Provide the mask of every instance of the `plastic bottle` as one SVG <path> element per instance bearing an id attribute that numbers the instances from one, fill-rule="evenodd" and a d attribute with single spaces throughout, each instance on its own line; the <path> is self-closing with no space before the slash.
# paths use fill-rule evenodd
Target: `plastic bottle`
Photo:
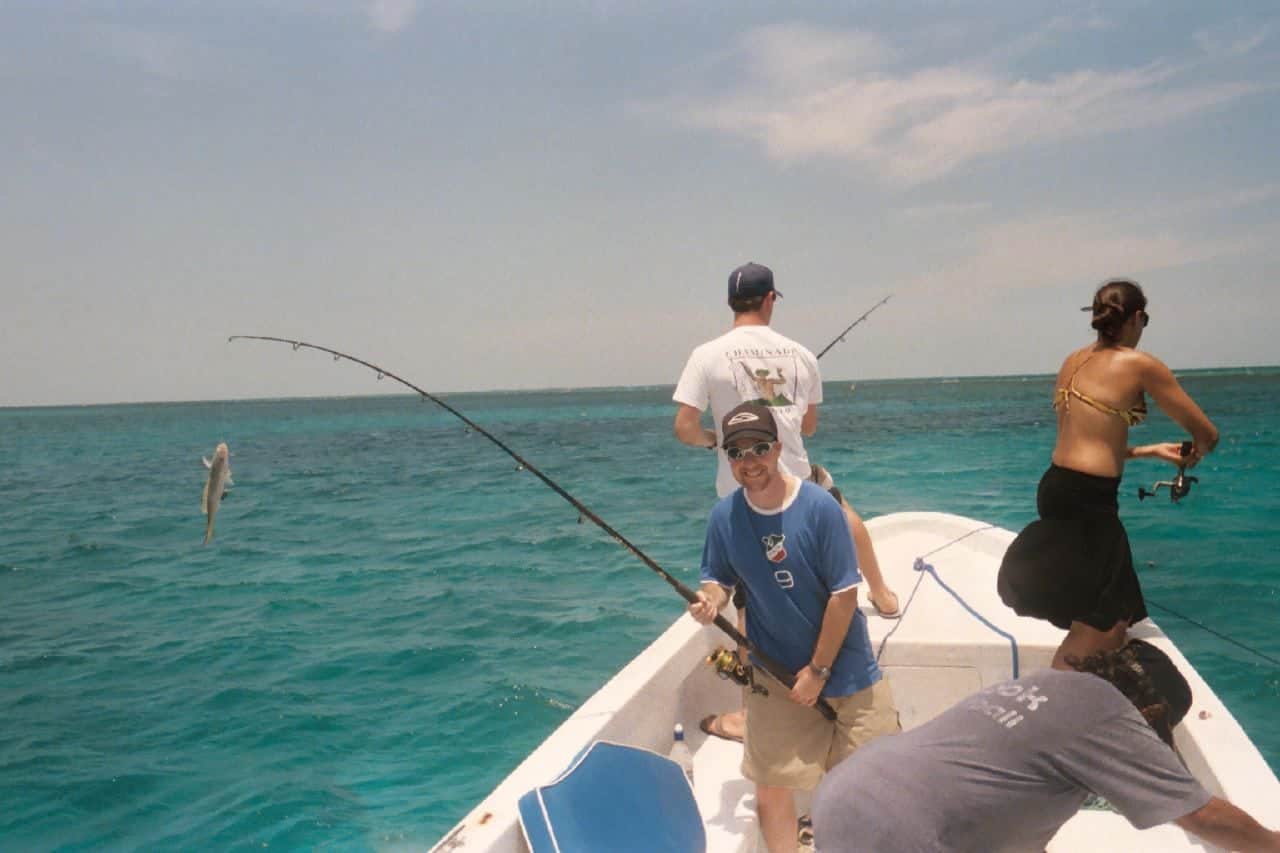
<path id="1" fill-rule="evenodd" d="M 692 785 L 693 777 L 693 764 L 691 752 L 685 740 L 683 725 L 679 723 L 674 725 L 673 736 L 673 742 L 668 757 L 680 765 L 686 777 Z"/>

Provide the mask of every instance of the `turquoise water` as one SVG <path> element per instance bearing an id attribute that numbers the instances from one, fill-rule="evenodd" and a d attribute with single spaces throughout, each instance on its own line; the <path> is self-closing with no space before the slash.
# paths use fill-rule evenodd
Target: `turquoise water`
<path id="1" fill-rule="evenodd" d="M 398 849 L 430 846 L 581 702 L 682 612 L 683 602 L 666 584 L 497 448 L 436 406 L 403 397 L 0 410 L 0 803 L 0 838 L 5 849 L 305 849 Z M 907 509 L 948 511 L 1018 529 L 1034 517 L 1034 490 L 1053 441 L 1049 377 L 989 379 L 829 382 L 819 435 L 810 445 L 865 517 Z M 1183 504 L 1135 500 L 1136 489 L 1172 471 L 1155 462 L 1135 462 L 1127 474 L 1121 504 L 1150 602 L 1183 612 L 1277 658 L 1274 613 L 1280 597 L 1280 452 L 1280 369 L 1183 374 L 1183 383 L 1223 430 L 1221 448 L 1196 470 L 1202 481 Z M 674 442 L 668 388 L 452 395 L 449 401 L 511 445 L 674 574 L 694 584 L 705 517 L 712 501 L 713 457 Z M 1152 606 L 1152 613 L 1231 708 L 1272 765 L 1280 769 L 1280 670 Z M 202 548 L 201 460 L 220 439 L 229 442 L 236 485 L 222 507 L 213 544 Z M 1134 441 L 1175 440 L 1176 429 L 1160 416 L 1134 433 Z"/>

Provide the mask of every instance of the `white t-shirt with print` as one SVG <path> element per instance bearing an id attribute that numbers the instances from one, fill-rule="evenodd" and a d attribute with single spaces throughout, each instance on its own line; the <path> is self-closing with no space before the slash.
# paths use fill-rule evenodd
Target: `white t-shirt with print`
<path id="1" fill-rule="evenodd" d="M 673 396 L 675 401 L 704 411 L 710 403 L 718 444 L 722 441 L 721 422 L 725 414 L 740 403 L 754 401 L 770 406 L 777 424 L 782 445 L 781 468 L 795 476 L 806 479 L 810 474 L 810 466 L 800 430 L 803 417 L 809 406 L 822 403 L 822 386 L 816 358 L 808 349 L 764 325 L 737 326 L 725 334 L 696 348 L 686 364 Z M 717 450 L 719 461 L 716 486 L 722 498 L 738 487 L 723 451 Z"/>

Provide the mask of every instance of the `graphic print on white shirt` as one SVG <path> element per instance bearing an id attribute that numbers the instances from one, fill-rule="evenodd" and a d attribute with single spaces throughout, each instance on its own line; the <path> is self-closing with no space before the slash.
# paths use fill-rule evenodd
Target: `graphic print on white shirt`
<path id="1" fill-rule="evenodd" d="M 770 407 L 775 419 L 782 448 L 780 463 L 783 470 L 803 479 L 810 475 L 811 470 L 801 431 L 803 418 L 809 407 L 822 403 L 822 386 L 816 359 L 805 347 L 766 326 L 740 326 L 695 348 L 686 364 L 673 395 L 674 401 L 702 411 L 710 407 L 718 442 L 723 438 L 721 420 L 733 408 L 746 401 L 755 401 Z M 738 487 L 724 453 L 719 451 L 716 484 L 717 493 L 724 497 Z"/>
<path id="2" fill-rule="evenodd" d="M 797 383 L 801 370 L 794 348 L 749 347 L 730 350 L 724 353 L 729 365 L 729 372 L 742 402 L 753 402 L 775 408 L 795 405 L 798 394 Z"/>

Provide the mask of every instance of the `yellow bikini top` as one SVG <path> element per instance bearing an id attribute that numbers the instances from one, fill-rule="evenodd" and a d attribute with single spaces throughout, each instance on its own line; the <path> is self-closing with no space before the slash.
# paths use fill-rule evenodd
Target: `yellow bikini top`
<path id="1" fill-rule="evenodd" d="M 1053 405 L 1055 409 L 1061 406 L 1064 412 L 1069 411 L 1070 399 L 1075 398 L 1099 411 L 1119 417 L 1130 427 L 1140 424 L 1146 417 L 1148 412 L 1145 400 L 1140 399 L 1138 403 L 1125 410 L 1118 409 L 1089 396 L 1077 390 L 1074 384 L 1076 375 L 1093 356 L 1091 353 L 1072 373 L 1067 387 L 1060 387 L 1055 390 Z"/>

